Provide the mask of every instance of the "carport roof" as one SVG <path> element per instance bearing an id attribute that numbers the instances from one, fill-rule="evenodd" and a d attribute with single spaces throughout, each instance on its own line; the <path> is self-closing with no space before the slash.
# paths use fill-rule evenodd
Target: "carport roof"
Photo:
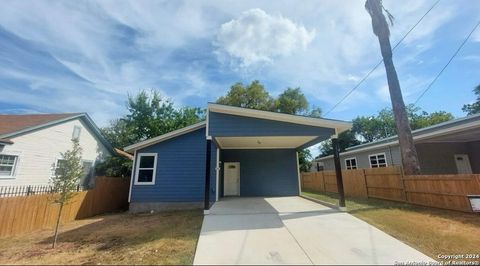
<path id="1" fill-rule="evenodd" d="M 285 122 L 289 123 L 334 129 L 337 135 L 338 134 L 351 128 L 352 124 L 351 122 L 321 118 L 316 118 L 298 115 L 293 115 L 281 113 L 245 108 L 209 103 L 208 106 L 208 112 L 214 112 L 239 116 L 256 118 L 275 121 Z M 207 114 L 207 121 L 203 121 L 174 131 L 149 139 L 130 145 L 124 148 L 125 151 L 130 152 L 174 138 L 197 130 L 206 127 L 208 132 L 208 113 Z M 297 136 L 291 140 L 298 142 L 297 148 L 301 144 L 309 144 L 315 142 L 316 138 L 309 136 L 303 138 Z M 260 141 L 277 143 L 280 142 L 285 142 L 285 139 L 278 137 L 273 137 L 269 139 L 262 138 Z M 248 137 L 241 140 L 233 139 L 224 139 L 224 141 L 236 141 L 247 141 Z M 256 138 L 253 142 L 259 142 L 258 138 Z"/>
<path id="2" fill-rule="evenodd" d="M 337 134 L 348 130 L 352 127 L 352 123 L 347 121 L 323 118 L 319 118 L 311 117 L 300 115 L 295 115 L 283 113 L 259 110 L 248 108 L 239 107 L 219 104 L 215 103 L 208 103 L 208 111 L 227 114 L 249 117 L 270 120 L 304 125 L 322 127 L 335 129 Z"/>

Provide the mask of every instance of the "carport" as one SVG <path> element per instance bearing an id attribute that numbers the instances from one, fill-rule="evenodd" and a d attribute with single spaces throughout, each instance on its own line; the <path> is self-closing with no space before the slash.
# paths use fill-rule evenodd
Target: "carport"
<path id="1" fill-rule="evenodd" d="M 338 148 L 336 139 L 339 133 L 351 128 L 351 123 L 343 121 L 294 115 L 243 108 L 210 103 L 207 110 L 206 133 L 207 144 L 206 148 L 205 193 L 204 207 L 207 212 L 213 202 L 223 197 L 235 196 L 246 197 L 263 197 L 296 196 L 300 195 L 300 178 L 298 160 L 298 151 L 328 139 L 332 137 L 334 146 Z M 213 190 L 215 199 L 210 199 Z M 212 189 L 211 183 L 215 184 L 216 188 Z M 339 183 L 341 186 L 341 175 Z M 211 171 L 213 166 L 215 171 Z"/>

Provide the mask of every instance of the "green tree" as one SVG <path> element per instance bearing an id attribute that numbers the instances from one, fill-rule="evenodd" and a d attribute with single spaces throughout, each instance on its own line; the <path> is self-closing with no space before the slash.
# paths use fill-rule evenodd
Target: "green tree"
<path id="1" fill-rule="evenodd" d="M 147 91 L 143 90 L 136 95 L 132 96 L 129 95 L 127 105 L 128 114 L 119 119 L 112 120 L 109 126 L 101 129 L 104 136 L 114 147 L 121 148 L 143 140 L 155 137 L 198 122 L 205 119 L 205 111 L 199 108 L 183 107 L 185 108 L 175 108 L 173 102 L 162 97 L 158 91 L 154 90 Z M 102 175 L 128 177 L 131 171 L 131 161 L 123 157 L 117 156 L 113 156 L 108 158 L 104 161 L 96 165 L 96 170 L 98 174 Z"/>
<path id="2" fill-rule="evenodd" d="M 308 106 L 309 108 L 308 102 L 305 96 L 299 88 L 291 89 L 293 88 L 287 88 L 284 92 L 280 94 L 276 100 L 276 111 L 289 114 L 303 114 L 308 111 Z"/>
<path id="3" fill-rule="evenodd" d="M 60 154 L 64 160 L 61 160 L 55 171 L 55 175 L 51 179 L 51 183 L 55 192 L 52 196 L 51 200 L 60 206 L 56 222 L 52 247 L 55 248 L 57 241 L 59 224 L 64 205 L 68 203 L 72 198 L 81 178 L 84 173 L 82 163 L 82 150 L 77 139 L 74 139 L 72 149 Z"/>
<path id="4" fill-rule="evenodd" d="M 473 91 L 474 93 L 477 97 L 476 102 L 470 104 L 466 104 L 462 107 L 462 111 L 467 113 L 469 115 L 477 114 L 480 113 L 480 85 L 476 86 Z"/>
<path id="5" fill-rule="evenodd" d="M 388 137 L 396 135 L 396 129 L 393 111 L 389 108 L 384 108 L 375 115 L 369 116 L 359 116 L 353 120 L 353 125 L 351 130 L 339 134 L 340 151 L 344 151 L 346 148 L 364 143 L 371 142 Z M 414 130 L 430 126 L 447 121 L 451 120 L 454 118 L 452 114 L 444 111 L 438 111 L 430 113 L 424 111 L 420 108 L 413 105 L 408 105 L 406 108 L 410 123 L 410 127 Z M 321 156 L 325 156 L 333 154 L 331 143 L 327 141 L 321 144 L 320 149 Z"/>
<path id="6" fill-rule="evenodd" d="M 353 122 L 352 132 L 365 142 L 370 142 L 395 135 L 396 135 L 396 129 L 393 111 L 391 108 L 384 108 L 377 113 L 379 114 L 372 116 L 360 116 L 354 119 Z M 414 130 L 434 125 L 443 122 L 448 121 L 454 118 L 452 114 L 444 111 L 438 111 L 429 113 L 411 104 L 406 107 L 407 114 L 411 129 Z"/>
<path id="7" fill-rule="evenodd" d="M 232 85 L 227 95 L 221 97 L 217 99 L 217 103 L 222 104 L 260 110 L 272 111 L 276 107 L 273 99 L 265 89 L 263 85 L 257 80 L 255 80 L 249 85 L 245 86 L 239 82 Z"/>
<path id="8" fill-rule="evenodd" d="M 311 162 L 313 158 L 309 149 L 304 149 L 298 152 L 298 157 L 300 169 L 300 171 L 305 172 L 311 171 L 310 170 L 312 164 Z"/>
<path id="9" fill-rule="evenodd" d="M 345 151 L 346 148 L 361 144 L 361 143 L 356 137 L 353 131 L 349 130 L 344 132 L 343 132 L 338 135 L 338 140 L 340 151 L 341 152 Z M 322 142 L 319 148 L 320 149 L 320 153 L 319 157 L 331 155 L 333 154 L 333 148 L 331 139 L 326 141 Z"/>

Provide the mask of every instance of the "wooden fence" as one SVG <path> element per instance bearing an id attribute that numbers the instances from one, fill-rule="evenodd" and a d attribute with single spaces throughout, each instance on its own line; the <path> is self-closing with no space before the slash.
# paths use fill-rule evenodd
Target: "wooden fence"
<path id="1" fill-rule="evenodd" d="M 404 176 L 400 167 L 387 167 L 383 168 L 348 170 L 342 170 L 345 196 L 385 199 L 404 202 L 420 205 L 455 210 L 467 212 L 472 212 L 467 195 L 480 195 L 480 174 L 438 175 L 426 175 Z M 320 172 L 314 172 L 302 173 L 301 177 L 303 190 L 338 193 L 335 171 L 322 171 Z"/>
<path id="2" fill-rule="evenodd" d="M 59 205 L 52 203 L 53 194 L 45 194 L 41 195 L 36 195 L 12 197 L 0 198 L 0 237 L 12 236 L 37 230 L 53 228 L 59 211 Z M 64 207 L 61 218 L 61 225 L 77 219 L 85 218 L 104 213 L 119 210 L 126 209 L 128 204 L 129 180 L 123 178 L 101 177 L 97 177 L 95 188 L 91 190 L 76 192 L 72 200 Z"/>

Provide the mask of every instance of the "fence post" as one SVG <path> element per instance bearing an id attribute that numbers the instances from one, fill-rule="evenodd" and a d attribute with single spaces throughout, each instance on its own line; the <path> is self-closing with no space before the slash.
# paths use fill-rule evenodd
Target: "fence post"
<path id="1" fill-rule="evenodd" d="M 31 187 L 32 186 L 28 185 L 27 190 L 27 196 L 29 196 L 31 192 Z"/>
<path id="2" fill-rule="evenodd" d="M 405 186 L 405 182 L 404 178 L 405 178 L 403 170 L 403 168 L 400 168 L 400 178 L 402 189 L 403 197 L 405 202 L 408 202 L 407 193 Z"/>
<path id="3" fill-rule="evenodd" d="M 368 200 L 369 197 L 369 193 L 367 180 L 366 171 L 365 169 L 361 169 L 362 174 L 364 178 L 364 182 L 366 191 L 366 196 Z"/>

